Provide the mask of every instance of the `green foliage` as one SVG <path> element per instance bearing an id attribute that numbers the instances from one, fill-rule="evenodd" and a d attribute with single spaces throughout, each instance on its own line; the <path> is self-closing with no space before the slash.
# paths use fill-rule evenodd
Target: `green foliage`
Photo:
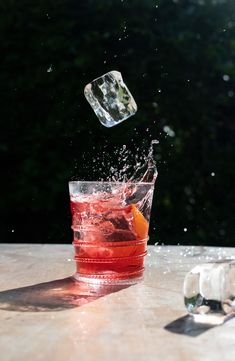
<path id="1" fill-rule="evenodd" d="M 27 0 L 2 0 L 0 5 L 2 16 L 0 24 L 0 37 L 2 53 L 0 81 L 2 89 L 1 108 L 0 156 L 2 169 L 0 214 L 1 218 L 0 241 L 49 242 L 71 242 L 69 202 L 67 184 L 71 178 L 89 179 L 99 176 L 99 169 L 92 169 L 91 159 L 104 150 L 112 154 L 115 147 L 125 144 L 135 153 L 140 145 L 148 148 L 151 139 L 160 139 L 157 155 L 159 176 L 154 200 L 150 238 L 152 243 L 182 244 L 233 245 L 234 235 L 234 168 L 235 64 L 235 4 L 233 0 L 173 0 L 123 0 L 88 0 L 84 1 L 66 0 L 41 0 L 34 2 Z M 88 82 L 110 70 L 120 70 L 140 109 L 136 115 L 115 128 L 107 129 L 100 124 L 83 95 L 83 88 Z M 167 127 L 174 131 L 166 134 Z"/>

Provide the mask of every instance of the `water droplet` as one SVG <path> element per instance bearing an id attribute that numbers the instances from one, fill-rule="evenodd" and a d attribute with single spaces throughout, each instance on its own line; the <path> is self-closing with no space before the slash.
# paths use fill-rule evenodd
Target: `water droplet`
<path id="1" fill-rule="evenodd" d="M 49 73 L 53 71 L 52 65 L 50 65 L 50 66 L 47 70 L 48 74 Z"/>
<path id="2" fill-rule="evenodd" d="M 166 133 L 167 133 L 168 136 L 173 137 L 175 136 L 175 134 L 174 130 L 167 125 L 163 127 L 163 131 Z"/>
<path id="3" fill-rule="evenodd" d="M 223 75 L 223 80 L 225 81 L 229 81 L 230 80 L 230 76 L 226 74 Z"/>
<path id="4" fill-rule="evenodd" d="M 10 231 L 13 233 L 16 231 L 13 229 Z"/>
<path id="5" fill-rule="evenodd" d="M 187 232 L 187 228 L 185 226 L 184 231 L 185 232 Z"/>
<path id="6" fill-rule="evenodd" d="M 215 172 L 211 172 L 211 176 L 214 177 L 215 176 Z"/>

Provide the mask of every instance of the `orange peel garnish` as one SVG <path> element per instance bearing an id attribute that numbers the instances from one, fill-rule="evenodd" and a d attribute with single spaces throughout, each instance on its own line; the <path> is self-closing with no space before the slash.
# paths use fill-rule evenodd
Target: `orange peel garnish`
<path id="1" fill-rule="evenodd" d="M 136 206 L 132 204 L 132 208 L 133 220 L 134 229 L 139 239 L 143 239 L 148 237 L 148 232 L 149 224 L 148 222 L 143 215 Z"/>

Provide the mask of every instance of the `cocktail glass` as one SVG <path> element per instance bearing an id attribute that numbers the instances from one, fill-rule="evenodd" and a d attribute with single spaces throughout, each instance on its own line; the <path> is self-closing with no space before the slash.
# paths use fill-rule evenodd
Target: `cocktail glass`
<path id="1" fill-rule="evenodd" d="M 73 243 L 75 251 L 76 272 L 75 277 L 78 281 L 114 284 L 132 284 L 143 278 L 144 264 L 144 257 L 147 252 L 148 233 L 151 207 L 154 189 L 154 183 L 142 182 L 135 183 L 129 182 L 106 182 L 72 181 L 69 184 L 72 218 L 72 226 L 74 238 Z"/>

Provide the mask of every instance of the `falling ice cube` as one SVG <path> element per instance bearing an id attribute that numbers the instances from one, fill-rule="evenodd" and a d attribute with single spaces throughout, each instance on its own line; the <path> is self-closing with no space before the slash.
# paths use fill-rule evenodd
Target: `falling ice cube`
<path id="1" fill-rule="evenodd" d="M 135 114 L 137 110 L 137 106 L 134 99 L 131 94 L 127 87 L 123 81 L 121 73 L 117 71 L 112 71 L 94 80 L 90 83 L 85 86 L 84 92 L 85 96 L 88 101 L 102 124 L 107 127 L 111 127 L 116 125 Z"/>
<path id="2" fill-rule="evenodd" d="M 193 268 L 186 276 L 184 282 L 184 293 L 185 305 L 189 313 L 196 315 L 227 315 L 235 313 L 235 260 L 223 260 L 221 261 L 204 263 Z"/>

